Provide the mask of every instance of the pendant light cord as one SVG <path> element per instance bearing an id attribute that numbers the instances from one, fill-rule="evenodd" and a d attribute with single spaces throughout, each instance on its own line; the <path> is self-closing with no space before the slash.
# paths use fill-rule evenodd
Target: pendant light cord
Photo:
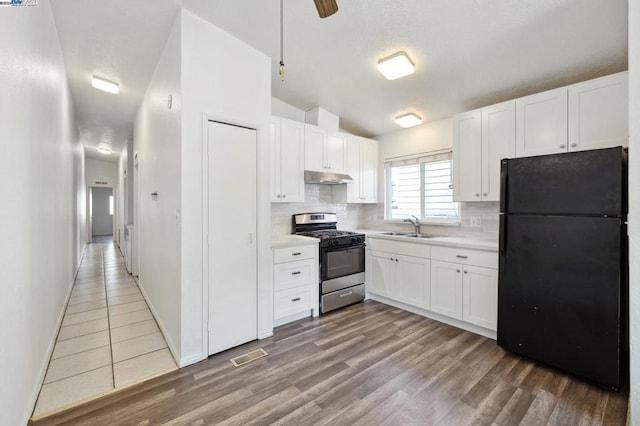
<path id="1" fill-rule="evenodd" d="M 285 68 L 283 54 L 283 44 L 284 44 L 283 40 L 284 36 L 283 29 L 283 1 L 285 0 L 280 0 L 280 63 L 279 72 L 282 82 L 284 82 Z"/>

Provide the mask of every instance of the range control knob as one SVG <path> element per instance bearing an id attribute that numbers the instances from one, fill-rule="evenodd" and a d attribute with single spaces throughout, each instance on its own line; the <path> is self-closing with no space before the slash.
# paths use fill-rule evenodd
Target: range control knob
<path id="1" fill-rule="evenodd" d="M 358 242 L 357 241 L 357 238 L 351 238 L 351 242 L 354 243 Z"/>

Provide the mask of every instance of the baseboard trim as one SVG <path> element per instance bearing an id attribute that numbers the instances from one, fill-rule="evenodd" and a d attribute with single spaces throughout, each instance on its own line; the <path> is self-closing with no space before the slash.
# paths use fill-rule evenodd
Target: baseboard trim
<path id="1" fill-rule="evenodd" d="M 174 360 L 178 366 L 183 367 L 179 353 L 167 330 L 162 321 L 142 284 L 141 284 L 139 280 L 135 280 L 155 320 L 161 331 Z"/>
<path id="2" fill-rule="evenodd" d="M 495 340 L 497 336 L 497 332 L 459 320 L 451 318 L 429 311 L 389 299 L 385 297 L 373 294 L 369 294 L 369 299 L 377 301 L 412 313 L 438 321 L 457 328 Z"/>
<path id="3" fill-rule="evenodd" d="M 74 284 L 78 274 L 80 266 L 86 253 L 87 244 L 85 243 L 82 249 L 82 254 L 76 268 L 68 288 L 64 303 L 56 323 L 55 331 L 51 339 L 47 349 L 46 356 L 38 374 L 38 379 L 27 406 L 27 411 L 23 417 L 24 421 L 23 424 L 28 424 L 28 423 L 32 416 L 42 387 L 44 383 L 45 378 L 57 340 L 68 304 L 70 299 Z"/>
<path id="4" fill-rule="evenodd" d="M 263 330 L 259 332 L 257 338 L 260 340 L 268 338 L 273 336 L 274 333 L 272 328 L 267 330 Z"/>
<path id="5" fill-rule="evenodd" d="M 203 356 L 203 354 L 193 354 L 195 355 L 188 356 L 183 358 L 177 363 L 180 368 L 186 367 L 187 366 L 204 360 L 207 359 L 207 356 Z"/>

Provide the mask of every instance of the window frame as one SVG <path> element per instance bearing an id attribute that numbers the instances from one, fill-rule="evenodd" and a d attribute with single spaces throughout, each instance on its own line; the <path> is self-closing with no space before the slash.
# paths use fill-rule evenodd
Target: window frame
<path id="1" fill-rule="evenodd" d="M 384 160 L 384 186 L 385 190 L 384 197 L 384 223 L 404 223 L 404 219 L 396 218 L 392 218 L 392 191 L 391 168 L 405 165 L 420 164 L 420 207 L 421 211 L 419 221 L 420 224 L 430 225 L 453 226 L 460 226 L 461 221 L 460 216 L 460 202 L 453 202 L 457 204 L 458 218 L 443 218 L 432 216 L 423 216 L 425 212 L 425 190 L 424 186 L 425 172 L 425 167 L 421 164 L 446 160 L 452 160 L 452 150 L 446 150 L 424 153 L 407 157 L 402 157 Z M 451 168 L 452 182 L 453 180 L 453 162 Z"/>

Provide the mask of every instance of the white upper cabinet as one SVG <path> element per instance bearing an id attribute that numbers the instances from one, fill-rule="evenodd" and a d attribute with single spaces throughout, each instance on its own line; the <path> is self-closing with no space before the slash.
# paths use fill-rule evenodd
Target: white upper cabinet
<path id="1" fill-rule="evenodd" d="M 303 123 L 275 117 L 271 119 L 271 153 L 272 159 L 271 182 L 271 202 L 304 202 L 304 190 L 305 128 Z"/>
<path id="2" fill-rule="evenodd" d="M 319 127 L 308 124 L 303 124 L 305 131 L 305 155 L 304 166 L 306 170 L 323 172 L 327 171 L 325 160 L 325 153 L 328 137 L 327 132 Z"/>
<path id="3" fill-rule="evenodd" d="M 378 141 L 367 139 L 361 139 L 360 144 L 360 150 L 361 164 L 360 171 L 361 197 L 362 203 L 377 203 L 378 193 Z"/>
<path id="4" fill-rule="evenodd" d="M 377 203 L 378 155 L 378 146 L 377 141 L 364 138 L 352 135 L 348 135 L 346 153 L 346 172 L 354 181 L 344 185 L 338 185 L 333 187 L 333 194 L 334 202 L 339 203 Z"/>
<path id="5" fill-rule="evenodd" d="M 516 157 L 522 157 L 567 152 L 567 88 L 564 87 L 525 97 L 516 100 Z"/>
<path id="6" fill-rule="evenodd" d="M 583 82 L 516 100 L 516 156 L 520 157 L 604 148 L 616 146 L 628 146 L 628 72 L 623 72 Z"/>
<path id="7" fill-rule="evenodd" d="M 457 115 L 454 118 L 454 196 L 456 201 L 499 201 L 500 191 L 500 161 L 504 158 L 511 158 L 515 156 L 515 101 L 510 101 Z"/>
<path id="8" fill-rule="evenodd" d="M 338 132 L 329 133 L 327 140 L 326 161 L 327 171 L 333 173 L 346 173 L 347 167 L 346 163 L 347 135 L 346 133 Z"/>
<path id="9" fill-rule="evenodd" d="M 501 159 L 510 158 L 515 157 L 515 101 L 508 101 L 482 109 L 482 190 L 481 197 L 483 201 L 500 201 L 500 196 Z"/>
<path id="10" fill-rule="evenodd" d="M 481 201 L 481 148 L 482 127 L 481 110 L 475 110 L 464 113 L 455 116 L 453 122 L 454 128 L 453 151 L 454 185 L 454 200 L 459 201 Z"/>
<path id="11" fill-rule="evenodd" d="M 346 173 L 346 162 L 347 134 L 340 132 L 329 132 L 319 127 L 305 123 L 305 169 L 313 171 L 336 173 Z"/>
<path id="12" fill-rule="evenodd" d="M 623 72 L 569 86 L 568 91 L 568 107 L 569 125 L 568 130 L 569 140 L 568 151 L 575 151 L 618 146 L 628 146 L 628 72 Z"/>

